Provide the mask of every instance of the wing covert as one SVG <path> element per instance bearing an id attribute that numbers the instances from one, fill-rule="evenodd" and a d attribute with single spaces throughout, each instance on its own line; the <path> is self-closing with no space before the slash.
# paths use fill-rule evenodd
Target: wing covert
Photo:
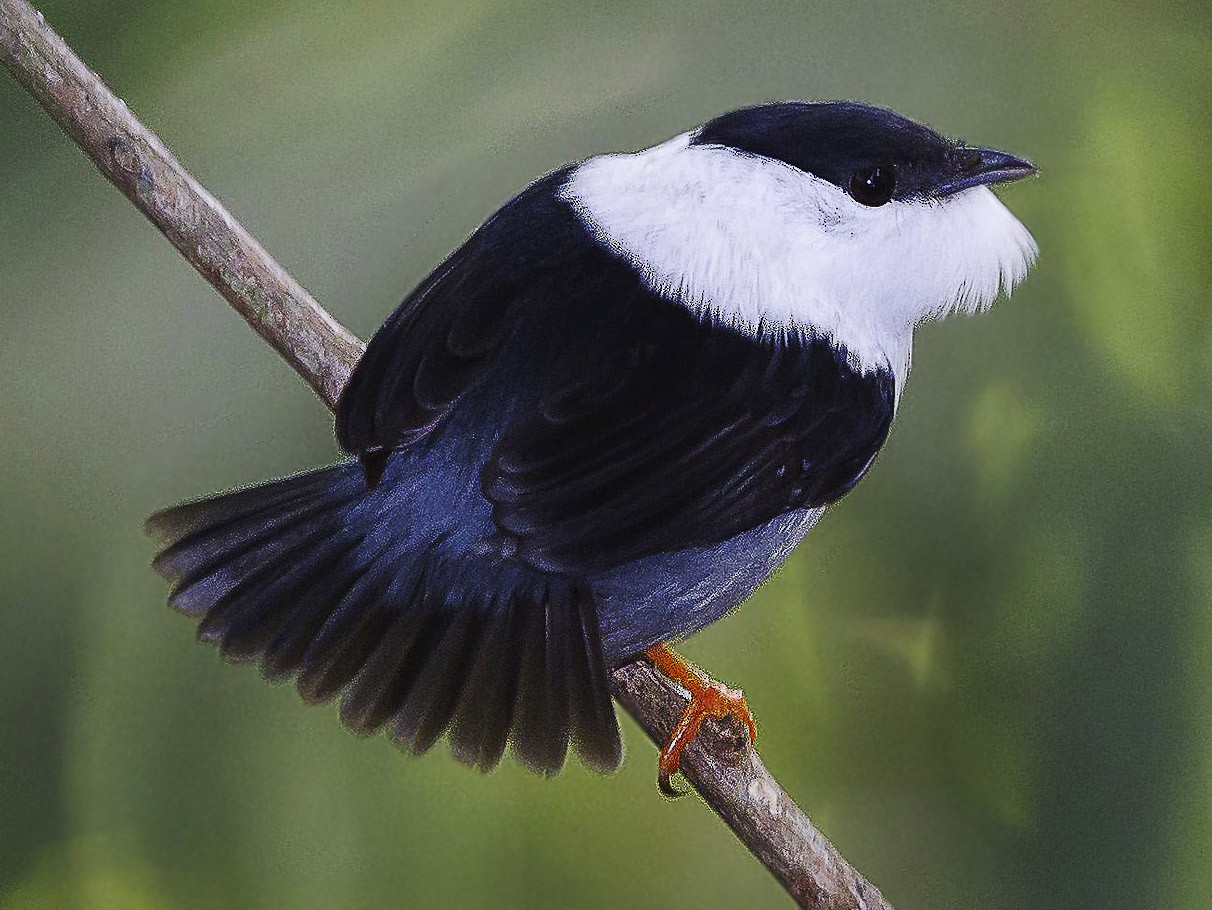
<path id="1" fill-rule="evenodd" d="M 682 307 L 650 297 L 639 304 L 647 313 L 612 333 L 600 327 L 592 354 L 580 356 L 580 379 L 554 391 L 504 433 L 483 473 L 483 490 L 494 507 L 494 520 L 521 560 L 546 571 L 575 574 L 598 571 L 647 555 L 720 542 L 796 508 L 826 505 L 850 490 L 867 469 L 886 437 L 893 412 L 894 384 L 891 373 L 859 374 L 827 339 L 796 336 L 760 341 L 729 328 L 702 323 Z"/>

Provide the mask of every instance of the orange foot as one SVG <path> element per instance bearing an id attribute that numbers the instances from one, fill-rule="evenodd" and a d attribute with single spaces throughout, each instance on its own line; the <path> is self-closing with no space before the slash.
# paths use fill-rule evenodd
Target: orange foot
<path id="1" fill-rule="evenodd" d="M 679 771 L 682 752 L 697 735 L 705 717 L 721 718 L 730 715 L 738 719 L 747 729 L 751 743 L 756 740 L 756 727 L 742 691 L 730 688 L 710 678 L 677 654 L 663 643 L 645 650 L 645 654 L 657 670 L 687 690 L 690 700 L 668 742 L 661 751 L 659 759 L 658 785 L 662 793 L 671 797 L 683 796 L 688 791 L 675 788 L 671 782 L 671 776 Z"/>

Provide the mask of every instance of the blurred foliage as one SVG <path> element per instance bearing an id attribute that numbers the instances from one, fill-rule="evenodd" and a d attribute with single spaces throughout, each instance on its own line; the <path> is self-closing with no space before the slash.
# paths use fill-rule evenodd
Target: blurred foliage
<path id="1" fill-rule="evenodd" d="M 548 168 L 599 151 L 649 145 L 735 105 L 778 97 L 862 97 L 974 140 L 1033 156 L 1043 176 L 1006 194 L 1043 249 L 1035 275 L 991 315 L 924 330 L 896 430 L 875 471 L 748 606 L 688 643 L 688 654 L 748 691 L 768 763 L 842 849 L 902 908 L 1206 908 L 1212 885 L 1212 529 L 1209 476 L 1212 250 L 1212 17 L 1204 0 L 1053 4 L 1019 2 L 698 4 L 680 0 L 587 5 L 298 0 L 46 0 L 45 14 L 209 186 L 346 323 L 366 336 L 406 291 L 503 199 Z M 311 709 L 192 643 L 188 623 L 166 611 L 139 520 L 161 504 L 332 459 L 329 415 L 8 79 L 0 79 L 0 428 L 0 908 L 784 906 L 779 890 L 701 805 L 656 796 L 654 753 L 629 724 L 627 765 L 611 779 L 571 768 L 556 781 L 536 780 L 510 763 L 484 778 L 438 753 L 418 761 L 343 732 L 330 709 Z"/>

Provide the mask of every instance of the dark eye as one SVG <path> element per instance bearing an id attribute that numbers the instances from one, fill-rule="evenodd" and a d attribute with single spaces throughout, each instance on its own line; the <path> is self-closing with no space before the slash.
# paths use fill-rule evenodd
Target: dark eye
<path id="1" fill-rule="evenodd" d="M 883 205 L 891 200 L 896 187 L 896 180 L 893 168 L 889 166 L 875 166 L 858 170 L 852 177 L 850 183 L 850 195 L 859 203 L 873 207 Z"/>

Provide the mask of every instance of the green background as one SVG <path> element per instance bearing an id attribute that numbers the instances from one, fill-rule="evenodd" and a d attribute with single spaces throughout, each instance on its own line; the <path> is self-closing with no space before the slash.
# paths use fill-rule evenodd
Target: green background
<path id="1" fill-rule="evenodd" d="M 857 97 L 894 107 L 960 137 L 1034 157 L 1043 176 L 1004 193 L 1043 250 L 1037 269 L 1009 304 L 920 332 L 912 381 L 878 467 L 743 610 L 694 638 L 687 654 L 749 694 L 768 765 L 844 852 L 900 908 L 1206 908 L 1212 898 L 1212 505 L 1209 394 L 1212 389 L 1212 15 L 1205 0 L 1060 4 L 988 0 L 919 4 L 860 2 L 697 5 L 683 0 L 592 5 L 198 0 L 47 0 L 46 16 L 184 161 L 333 313 L 365 338 L 408 289 L 498 205 L 540 173 L 588 153 L 648 146 L 728 108 L 765 99 Z M 573 766 L 553 782 L 533 778 L 509 761 L 487 778 L 458 766 L 441 747 L 422 760 L 344 732 L 331 708 L 313 708 L 193 643 L 189 623 L 167 610 L 139 521 L 162 504 L 334 459 L 330 414 L 6 77 L 0 81 L 0 907 L 784 907 L 780 889 L 694 797 L 670 804 L 655 792 L 655 753 L 628 721 L 624 770 L 604 779 Z"/>

